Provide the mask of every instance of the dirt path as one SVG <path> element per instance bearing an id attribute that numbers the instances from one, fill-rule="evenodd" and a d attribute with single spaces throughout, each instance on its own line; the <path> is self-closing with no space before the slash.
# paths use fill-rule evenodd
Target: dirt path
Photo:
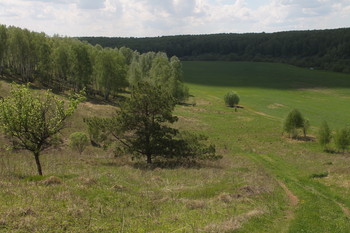
<path id="1" fill-rule="evenodd" d="M 344 214 L 348 217 L 350 217 L 350 210 L 342 204 L 337 202 L 336 202 L 342 210 Z"/>
<path id="2" fill-rule="evenodd" d="M 309 232 L 311 228 L 315 232 L 344 232 L 344 229 L 350 229 L 350 222 L 344 222 L 344 214 L 348 219 L 350 216 L 350 211 L 348 207 L 341 202 L 339 202 L 327 187 L 321 185 L 316 181 L 308 179 L 298 176 L 298 170 L 294 168 L 281 159 L 276 156 L 256 154 L 250 157 L 269 171 L 271 175 L 275 177 L 277 182 L 287 196 L 288 198 L 288 205 L 285 211 L 284 219 L 279 219 L 279 232 L 288 232 L 292 230 L 294 232 Z M 326 219 L 328 218 L 334 220 L 330 222 L 323 222 L 322 219 Z M 342 212 L 336 211 L 329 211 L 334 209 L 332 208 L 340 208 Z M 283 181 L 290 181 L 287 186 Z M 309 219 L 303 217 L 308 215 Z M 302 199 L 308 201 L 299 201 Z M 298 195 L 294 195 L 296 191 Z"/>
<path id="3" fill-rule="evenodd" d="M 299 198 L 291 192 L 285 184 L 279 180 L 277 180 L 278 184 L 282 187 L 289 199 L 290 205 L 292 206 L 296 206 L 299 202 Z"/>
<path id="4" fill-rule="evenodd" d="M 270 119 L 277 120 L 282 120 L 279 118 L 274 116 L 261 112 L 257 111 L 247 107 L 244 107 L 247 111 L 252 112 L 252 113 L 260 115 Z"/>

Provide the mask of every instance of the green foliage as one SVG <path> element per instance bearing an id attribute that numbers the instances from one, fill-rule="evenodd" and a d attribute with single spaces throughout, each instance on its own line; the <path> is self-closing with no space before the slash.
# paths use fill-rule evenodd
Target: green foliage
<path id="1" fill-rule="evenodd" d="M 311 174 L 310 177 L 311 178 L 324 178 L 328 176 L 329 174 L 327 171 L 326 172 L 316 173 Z"/>
<path id="2" fill-rule="evenodd" d="M 0 74 L 2 73 L 2 69 L 4 64 L 4 59 L 7 47 L 8 39 L 8 34 L 5 26 L 1 25 L 0 26 Z"/>
<path id="3" fill-rule="evenodd" d="M 334 141 L 336 148 L 340 151 L 346 152 L 345 151 L 348 147 L 350 144 L 350 129 L 348 128 L 344 128 L 340 130 L 337 130 L 335 135 L 334 136 Z"/>
<path id="4" fill-rule="evenodd" d="M 179 130 L 170 127 L 170 125 L 179 119 L 172 115 L 176 102 L 172 95 L 167 90 L 148 82 L 140 82 L 136 85 L 132 87 L 131 93 L 131 97 L 122 104 L 115 117 L 111 119 L 99 119 L 95 118 L 86 120 L 90 128 L 97 128 L 112 135 L 127 150 L 136 157 L 143 156 L 147 157 L 147 163 L 152 163 L 153 157 L 174 158 L 183 158 L 214 159 L 219 157 L 215 155 L 215 147 L 212 145 L 208 146 L 202 143 L 208 139 L 201 135 L 193 135 L 189 133 L 179 134 Z"/>
<path id="5" fill-rule="evenodd" d="M 83 154 L 82 153 L 88 145 L 89 144 L 89 140 L 86 134 L 82 132 L 73 132 L 69 137 L 69 144 L 71 147 L 73 149 L 77 151 L 81 154 Z"/>
<path id="6" fill-rule="evenodd" d="M 151 80 L 157 85 L 161 85 L 167 88 L 168 90 L 178 102 L 184 102 L 189 97 L 188 88 L 184 86 L 183 82 L 181 61 L 176 57 L 169 58 L 165 53 L 149 52 L 142 54 L 125 47 L 119 49 L 103 48 L 99 45 L 93 46 L 87 43 L 73 38 L 49 37 L 43 33 L 38 33 L 15 27 L 7 27 L 0 24 L 0 74 L 5 70 L 14 76 L 8 76 L 16 82 L 19 76 L 22 82 L 35 82 L 52 89 L 56 91 L 72 90 L 79 91 L 85 89 L 92 98 L 98 95 L 103 97 L 108 101 L 110 95 L 115 95 L 124 90 L 126 87 L 134 85 L 141 80 Z"/>
<path id="7" fill-rule="evenodd" d="M 97 117 L 92 117 L 88 118 L 84 118 L 84 122 L 87 124 L 88 128 L 88 132 L 90 141 L 93 146 L 100 147 L 104 147 L 104 148 L 108 146 L 109 142 L 107 142 L 108 137 L 107 128 L 109 122 L 105 119 L 102 119 Z"/>
<path id="8" fill-rule="evenodd" d="M 103 93 L 105 99 L 108 100 L 110 94 L 127 87 L 128 84 L 126 80 L 126 64 L 123 55 L 116 50 L 108 49 L 103 49 L 98 52 L 94 68 L 94 72 L 97 80 L 97 86 L 99 90 Z"/>
<path id="9" fill-rule="evenodd" d="M 0 103 L 0 128 L 10 139 L 15 147 L 28 150 L 32 152 L 35 158 L 39 175 L 42 175 L 42 172 L 39 157 L 41 151 L 51 146 L 56 140 L 55 135 L 64 128 L 66 119 L 73 114 L 78 104 L 84 99 L 79 95 L 77 94 L 71 97 L 68 105 L 66 108 L 64 101 L 57 98 L 48 90 L 43 96 L 35 95 L 25 86 L 15 85 L 11 91 L 11 95 L 3 99 Z"/>
<path id="10" fill-rule="evenodd" d="M 304 119 L 304 118 L 298 109 L 293 109 L 287 116 L 284 122 L 283 128 L 284 132 L 287 132 L 292 138 L 296 138 L 298 135 L 298 129 L 302 129 L 304 133 L 304 136 L 306 136 L 306 132 L 309 127 L 309 121 Z"/>
<path id="11" fill-rule="evenodd" d="M 184 85 L 182 81 L 183 77 L 182 66 L 181 61 L 176 57 L 171 57 L 170 60 L 166 54 L 160 52 L 156 54 L 152 52 L 140 55 L 135 53 L 128 72 L 128 78 L 131 85 L 136 85 L 139 81 L 143 81 L 147 80 L 157 85 L 162 86 L 162 88 L 167 90 L 175 99 L 177 103 L 183 102 L 187 100 L 189 96 L 188 88 Z"/>
<path id="12" fill-rule="evenodd" d="M 325 121 L 324 120 L 320 127 L 318 131 L 318 140 L 320 144 L 324 149 L 325 150 L 327 150 L 327 145 L 330 143 L 332 135 L 331 136 L 331 131 L 329 127 L 327 122 Z"/>
<path id="13" fill-rule="evenodd" d="M 236 92 L 232 91 L 231 91 L 227 93 L 224 98 L 225 102 L 225 104 L 229 106 L 230 107 L 237 107 L 238 104 L 240 100 L 240 98 Z"/>
<path id="14" fill-rule="evenodd" d="M 92 62 L 90 57 L 88 45 L 83 43 L 73 42 L 71 48 L 71 72 L 70 81 L 72 82 L 74 89 L 78 91 L 83 89 L 87 87 L 91 82 L 91 76 L 93 71 L 92 66 Z"/>
<path id="15" fill-rule="evenodd" d="M 180 142 L 177 146 L 178 151 L 177 151 L 175 156 L 181 155 L 181 157 L 189 158 L 193 158 L 203 160 L 212 160 L 221 159 L 222 157 L 221 155 L 217 155 L 215 145 L 212 144 L 208 145 L 207 144 L 208 137 L 204 135 L 200 134 L 194 134 L 187 131 L 181 131 L 176 137 L 179 143 Z"/>
<path id="16" fill-rule="evenodd" d="M 83 41 L 87 41 L 93 44 L 99 44 L 105 47 L 116 47 L 127 46 L 133 49 L 141 52 L 154 51 L 164 51 L 170 56 L 179 56 L 182 60 L 211 61 L 237 61 L 272 62 L 287 63 L 308 68 L 312 67 L 340 72 L 350 72 L 348 65 L 350 42 L 343 38 L 349 38 L 350 34 L 350 28 L 340 28 L 342 29 L 302 31 L 297 31 L 270 33 L 222 34 L 202 35 L 183 35 L 162 37 L 144 38 L 117 38 L 89 37 L 79 38 Z"/>
<path id="17" fill-rule="evenodd" d="M 304 119 L 302 130 L 303 130 L 304 137 L 306 137 L 308 131 L 310 127 L 310 123 L 309 119 Z"/>

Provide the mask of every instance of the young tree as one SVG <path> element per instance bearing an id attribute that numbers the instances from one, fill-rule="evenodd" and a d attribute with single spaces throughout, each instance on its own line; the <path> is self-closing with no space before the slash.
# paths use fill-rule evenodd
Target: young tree
<path id="1" fill-rule="evenodd" d="M 330 143 L 331 139 L 331 131 L 329 127 L 327 122 L 325 121 L 324 120 L 318 131 L 318 139 L 320 144 L 324 149 L 325 152 L 327 149 L 327 145 Z"/>
<path id="2" fill-rule="evenodd" d="M 185 157 L 212 159 L 219 158 L 215 154 L 215 148 L 213 145 L 207 146 L 201 142 L 207 139 L 202 136 L 196 136 L 189 133 L 185 135 L 179 134 L 179 130 L 170 127 L 170 125 L 179 119 L 171 114 L 175 106 L 175 101 L 171 94 L 167 90 L 148 82 L 140 82 L 132 88 L 131 94 L 131 98 L 127 100 L 122 104 L 115 117 L 111 119 L 101 119 L 99 128 L 104 128 L 104 131 L 109 131 L 112 136 L 116 139 L 130 152 L 136 156 L 146 156 L 147 163 L 151 163 L 154 157 L 172 158 Z M 92 123 L 96 125 L 95 119 Z"/>
<path id="3" fill-rule="evenodd" d="M 334 142 L 338 150 L 342 150 L 343 152 L 344 153 L 346 149 L 347 149 L 350 144 L 350 130 L 346 128 L 336 131 L 336 133 L 334 137 Z"/>
<path id="4" fill-rule="evenodd" d="M 306 128 L 308 128 L 309 123 L 305 121 L 305 120 L 301 113 L 297 109 L 293 109 L 287 116 L 284 122 L 283 128 L 284 132 L 287 132 L 292 138 L 296 138 L 298 135 L 298 129 L 302 129 L 303 130 L 305 135 L 303 136 L 306 136 Z"/>
<path id="5" fill-rule="evenodd" d="M 89 140 L 86 134 L 82 132 L 74 132 L 76 133 L 72 133 L 69 138 L 69 144 L 72 148 L 73 149 L 79 152 L 79 154 L 83 154 L 82 153 L 85 149 L 88 144 L 89 144 Z"/>
<path id="6" fill-rule="evenodd" d="M 37 167 L 38 174 L 42 176 L 42 170 L 39 157 L 41 152 L 53 144 L 56 134 L 64 128 L 66 119 L 73 114 L 78 104 L 83 99 L 79 94 L 71 98 L 67 107 L 65 107 L 64 101 L 60 100 L 48 91 L 42 96 L 35 96 L 27 87 L 22 85 L 23 86 L 17 86 L 11 90 L 11 95 L 0 101 L 0 128 L 11 140 L 14 145 L 19 148 L 28 150 L 33 153 Z"/>
<path id="7" fill-rule="evenodd" d="M 308 131 L 310 127 L 310 121 L 308 119 L 304 119 L 302 130 L 303 130 L 304 137 L 306 137 Z"/>
<path id="8" fill-rule="evenodd" d="M 225 104 L 229 106 L 230 107 L 235 107 L 235 111 L 237 111 L 237 106 L 240 100 L 240 98 L 236 92 L 232 91 L 231 91 L 227 93 L 224 98 L 225 102 Z"/>
<path id="9" fill-rule="evenodd" d="M 177 130 L 169 127 L 164 123 L 173 123 L 177 121 L 177 117 L 173 116 L 172 112 L 175 106 L 174 98 L 167 92 L 162 91 L 162 89 L 158 87 L 156 88 L 152 85 L 146 82 L 140 82 L 132 89 L 131 98 L 126 101 L 122 106 L 115 119 L 116 127 L 113 136 L 126 146 L 131 152 L 140 154 L 146 156 L 147 160 L 147 163 L 152 163 L 152 157 L 158 155 L 162 155 L 169 152 L 166 151 L 169 147 L 171 139 L 177 134 Z"/>

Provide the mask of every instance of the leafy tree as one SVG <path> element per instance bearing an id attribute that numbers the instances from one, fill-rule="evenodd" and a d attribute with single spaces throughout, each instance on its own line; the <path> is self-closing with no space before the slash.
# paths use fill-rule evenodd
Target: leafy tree
<path id="1" fill-rule="evenodd" d="M 343 128 L 345 129 L 338 130 L 334 136 L 334 142 L 338 150 L 342 150 L 343 152 L 344 153 L 346 149 L 347 149 L 350 144 L 350 130 L 347 128 Z"/>
<path id="2" fill-rule="evenodd" d="M 136 53 L 133 58 L 129 67 L 128 74 L 128 80 L 130 85 L 134 85 L 141 80 L 142 76 L 140 64 L 139 60 L 140 56 L 138 53 Z"/>
<path id="3" fill-rule="evenodd" d="M 111 92 L 115 92 L 126 87 L 128 84 L 126 80 L 126 67 L 125 60 L 122 54 L 120 54 L 117 50 L 107 49 L 103 49 L 98 53 L 95 66 L 95 74 L 97 78 L 98 87 L 102 90 L 105 99 L 108 100 Z"/>
<path id="4" fill-rule="evenodd" d="M 304 137 L 306 137 L 308 129 L 310 128 L 310 121 L 308 119 L 304 119 L 302 130 L 303 130 Z"/>
<path id="5" fill-rule="evenodd" d="M 37 40 L 36 45 L 36 50 L 38 54 L 37 61 L 37 73 L 39 74 L 39 78 L 42 83 L 47 85 L 51 85 L 52 87 L 52 81 L 51 77 L 52 73 L 52 67 L 51 69 L 52 63 L 52 58 L 51 54 L 52 52 L 52 48 L 49 40 L 47 39 L 45 34 L 41 33 L 39 34 L 35 34 L 36 40 Z"/>
<path id="6" fill-rule="evenodd" d="M 119 51 L 124 57 L 127 65 L 130 65 L 133 59 L 134 53 L 134 51 L 129 48 L 123 46 L 123 47 L 120 48 Z"/>
<path id="7" fill-rule="evenodd" d="M 66 119 L 73 114 L 77 106 L 82 99 L 81 95 L 77 95 L 71 98 L 67 107 L 65 107 L 64 101 L 60 100 L 48 91 L 42 96 L 36 96 L 25 86 L 19 86 L 19 85 L 11 90 L 11 95 L 3 99 L 0 103 L 0 128 L 11 140 L 13 144 L 16 147 L 30 151 L 33 153 L 37 167 L 38 174 L 42 176 L 42 170 L 39 157 L 41 152 L 52 145 L 55 139 L 55 135 L 64 128 Z"/>
<path id="8" fill-rule="evenodd" d="M 0 74 L 2 73 L 2 69 L 4 65 L 5 55 L 7 48 L 8 38 L 8 34 L 7 29 L 4 25 L 0 25 Z"/>
<path id="9" fill-rule="evenodd" d="M 93 70 L 92 64 L 89 52 L 88 45 L 83 43 L 79 43 L 78 41 L 74 41 L 73 43 L 72 41 L 71 54 L 71 76 L 70 78 L 75 90 L 79 91 L 87 87 L 91 82 L 91 77 Z"/>
<path id="10" fill-rule="evenodd" d="M 153 157 L 174 158 L 184 157 L 214 159 L 219 158 L 215 154 L 215 147 L 212 145 L 208 146 L 203 143 L 207 138 L 203 136 L 198 136 L 188 133 L 183 135 L 179 134 L 179 130 L 170 127 L 170 125 L 179 119 L 171 114 L 175 106 L 175 100 L 167 90 L 148 82 L 140 82 L 132 88 L 131 97 L 122 104 L 115 117 L 111 119 L 102 119 L 99 127 L 107 131 L 125 147 L 130 152 L 135 156 L 145 156 L 147 159 L 147 163 L 152 163 Z"/>
<path id="11" fill-rule="evenodd" d="M 53 63 L 52 66 L 52 75 L 53 87 L 59 89 L 57 90 L 62 90 L 67 84 L 68 78 L 70 75 L 70 56 L 69 41 L 66 39 L 62 39 L 58 38 L 55 42 L 55 45 L 51 54 Z"/>
<path id="12" fill-rule="evenodd" d="M 79 154 L 82 154 L 86 147 L 89 143 L 89 142 L 88 138 L 86 134 L 82 132 L 74 132 L 76 133 L 72 133 L 69 138 L 70 142 L 69 143 L 71 147 L 75 150 L 79 152 Z"/>
<path id="13" fill-rule="evenodd" d="M 172 56 L 170 60 L 170 64 L 172 72 L 171 74 L 172 76 L 172 85 L 171 90 L 174 97 L 177 101 L 178 102 L 183 102 L 187 100 L 189 96 L 189 91 L 187 87 L 183 84 L 183 77 L 182 64 L 180 60 L 175 56 Z"/>
<path id="14" fill-rule="evenodd" d="M 283 128 L 284 132 L 287 132 L 292 138 L 296 138 L 298 135 L 298 129 L 302 129 L 304 133 L 304 136 L 306 136 L 306 130 L 309 126 L 309 125 L 308 121 L 305 120 L 301 113 L 297 109 L 293 109 L 287 116 L 284 122 Z"/>
<path id="15" fill-rule="evenodd" d="M 318 138 L 320 145 L 324 148 L 325 152 L 327 149 L 327 145 L 330 143 L 331 139 L 331 131 L 329 127 L 327 122 L 325 120 L 321 125 L 318 131 Z"/>
<path id="16" fill-rule="evenodd" d="M 231 107 L 235 107 L 235 111 L 240 100 L 240 98 L 236 92 L 232 91 L 231 91 L 227 93 L 224 98 L 225 102 L 225 104 Z"/>

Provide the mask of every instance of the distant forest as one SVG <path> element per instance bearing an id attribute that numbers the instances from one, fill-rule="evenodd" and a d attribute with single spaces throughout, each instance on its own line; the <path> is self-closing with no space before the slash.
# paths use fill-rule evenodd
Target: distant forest
<path id="1" fill-rule="evenodd" d="M 98 44 L 104 47 L 119 48 L 124 46 L 143 53 L 149 51 L 159 51 L 167 53 L 169 57 L 176 56 L 182 60 L 233 61 L 279 62 L 292 64 L 297 66 L 341 72 L 350 73 L 350 28 L 345 28 L 341 29 L 320 30 L 304 31 L 296 31 L 269 33 L 224 34 L 200 35 L 187 35 L 169 36 L 146 38 L 135 38 L 83 37 L 77 38 L 94 45 Z"/>

